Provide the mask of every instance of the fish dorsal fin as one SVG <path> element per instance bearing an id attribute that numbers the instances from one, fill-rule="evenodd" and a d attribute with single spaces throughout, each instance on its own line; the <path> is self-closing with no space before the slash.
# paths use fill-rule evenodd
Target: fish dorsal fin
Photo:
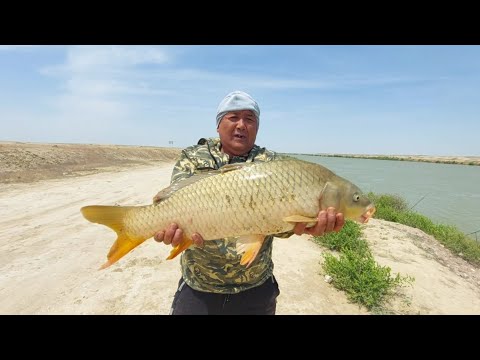
<path id="1" fill-rule="evenodd" d="M 209 177 L 220 174 L 219 170 L 206 170 L 197 173 L 187 178 L 178 181 L 163 189 L 154 196 L 153 201 L 154 203 L 158 203 L 163 201 L 167 199 L 173 194 L 181 189 L 190 185 L 196 182 Z"/>
<path id="2" fill-rule="evenodd" d="M 252 166 L 252 163 L 236 163 L 232 164 L 228 164 L 223 166 L 219 169 L 210 169 L 210 168 L 199 170 L 193 175 L 187 178 L 174 183 L 167 187 L 161 190 L 153 199 L 153 203 L 158 203 L 167 199 L 174 193 L 185 187 L 204 179 L 209 177 L 223 174 L 229 172 L 241 169 L 247 167 Z"/>
<path id="3" fill-rule="evenodd" d="M 215 170 L 223 174 L 224 173 L 236 170 L 239 170 L 244 168 L 253 166 L 253 163 L 250 163 L 245 162 L 241 163 L 237 163 L 227 164 L 223 166 L 218 170 Z"/>
<path id="4" fill-rule="evenodd" d="M 225 165 L 219 169 L 214 169 L 208 168 L 199 170 L 193 175 L 189 177 L 182 180 L 178 181 L 163 189 L 153 198 L 153 203 L 158 203 L 167 199 L 174 193 L 185 187 L 204 179 L 209 177 L 218 175 L 243 168 L 243 167 L 251 165 L 250 163 L 235 163 Z"/>

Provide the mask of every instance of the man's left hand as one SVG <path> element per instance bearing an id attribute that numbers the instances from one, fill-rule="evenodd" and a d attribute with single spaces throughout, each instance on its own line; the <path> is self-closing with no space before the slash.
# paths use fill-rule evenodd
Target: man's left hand
<path id="1" fill-rule="evenodd" d="M 308 234 L 314 236 L 321 236 L 325 234 L 333 231 L 337 232 L 341 230 L 344 225 L 345 221 L 343 213 L 337 213 L 334 207 L 330 207 L 325 210 L 321 210 L 317 216 L 318 222 L 313 226 L 309 228 L 306 228 L 307 223 L 298 223 L 295 227 L 293 232 L 297 235 Z"/>

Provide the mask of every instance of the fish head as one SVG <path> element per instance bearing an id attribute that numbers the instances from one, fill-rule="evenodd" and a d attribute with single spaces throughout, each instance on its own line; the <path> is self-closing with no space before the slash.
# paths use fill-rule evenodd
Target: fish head
<path id="1" fill-rule="evenodd" d="M 338 181 L 330 181 L 325 184 L 320 197 L 320 204 L 322 211 L 332 206 L 339 212 L 343 213 L 345 218 L 361 223 L 367 223 L 374 214 L 376 210 L 375 206 L 371 201 L 355 184 L 343 179 L 339 179 Z"/>

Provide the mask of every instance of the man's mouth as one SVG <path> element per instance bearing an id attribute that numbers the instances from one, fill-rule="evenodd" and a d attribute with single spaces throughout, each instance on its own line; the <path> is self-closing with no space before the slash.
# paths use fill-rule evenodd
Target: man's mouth
<path id="1" fill-rule="evenodd" d="M 234 134 L 234 138 L 243 140 L 247 138 L 246 137 L 245 135 L 238 134 Z"/>

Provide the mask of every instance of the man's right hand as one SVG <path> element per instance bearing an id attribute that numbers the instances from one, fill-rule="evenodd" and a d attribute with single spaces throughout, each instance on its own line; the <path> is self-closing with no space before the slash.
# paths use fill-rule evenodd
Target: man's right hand
<path id="1" fill-rule="evenodd" d="M 157 232 L 154 236 L 154 240 L 158 242 L 162 242 L 168 245 L 176 246 L 182 241 L 183 237 L 183 230 L 179 228 L 176 223 L 173 223 L 164 230 Z M 202 235 L 195 233 L 191 235 L 195 246 L 203 247 L 204 241 Z"/>

